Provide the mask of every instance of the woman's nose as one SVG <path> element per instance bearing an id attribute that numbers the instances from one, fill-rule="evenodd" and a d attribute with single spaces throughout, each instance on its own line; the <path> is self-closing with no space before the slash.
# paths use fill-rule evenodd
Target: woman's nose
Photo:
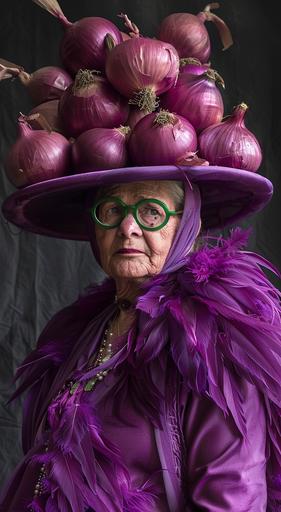
<path id="1" fill-rule="evenodd" d="M 128 237 L 128 238 L 134 235 L 139 236 L 143 235 L 142 234 L 142 230 L 134 218 L 133 214 L 129 213 L 122 221 L 120 225 L 119 226 L 118 232 L 123 236 Z"/>

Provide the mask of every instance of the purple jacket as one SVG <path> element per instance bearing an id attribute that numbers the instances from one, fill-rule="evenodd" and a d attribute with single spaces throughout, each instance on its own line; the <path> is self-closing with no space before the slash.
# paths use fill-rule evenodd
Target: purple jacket
<path id="1" fill-rule="evenodd" d="M 15 396 L 29 387 L 24 413 L 23 443 L 26 456 L 18 468 L 2 499 L 1 512 L 21 512 L 32 502 L 35 510 L 78 512 L 85 510 L 100 512 L 182 512 L 195 511 L 276 512 L 281 509 L 281 407 L 281 342 L 279 292 L 271 285 L 260 269 L 266 263 L 259 256 L 240 251 L 239 242 L 234 235 L 230 241 L 222 241 L 217 248 L 204 248 L 189 257 L 185 266 L 175 273 L 157 277 L 146 286 L 137 303 L 137 321 L 124 339 L 124 346 L 103 367 L 113 369 L 91 394 L 83 391 L 83 383 L 95 375 L 97 369 L 85 370 L 87 359 L 96 351 L 107 321 L 115 312 L 113 283 L 107 281 L 102 287 L 91 289 L 73 305 L 57 314 L 42 333 L 37 348 L 19 369 L 18 376 L 23 380 Z M 44 491 L 38 503 L 31 500 L 41 463 L 48 467 Z M 63 384 L 72 376 L 82 384 L 70 398 L 67 388 L 61 392 Z M 48 438 L 50 448 L 47 454 L 43 449 Z"/>
<path id="2" fill-rule="evenodd" d="M 267 493 L 265 472 L 266 466 L 265 448 L 266 430 L 263 407 L 258 393 L 253 385 L 241 381 L 244 395 L 243 407 L 247 418 L 247 431 L 251 443 L 247 445 L 230 417 L 225 419 L 222 412 L 211 400 L 192 393 L 182 392 L 180 397 L 178 383 L 169 383 L 169 394 L 175 393 L 178 399 L 167 406 L 164 431 L 153 427 L 134 407 L 129 399 L 123 404 L 122 411 L 126 413 L 126 419 L 133 422 L 133 426 L 127 426 L 122 420 L 112 423 L 113 400 L 103 405 L 99 416 L 106 438 L 115 443 L 120 450 L 122 459 L 129 468 L 132 484 L 140 487 L 150 478 L 156 498 L 148 501 L 142 511 L 177 512 L 201 510 L 216 511 L 244 511 L 259 512 L 266 511 Z M 2 506 L 2 511 L 9 512 L 25 511 L 24 504 L 31 501 L 39 471 L 40 464 L 26 466 L 23 462 Z M 103 387 L 111 387 L 112 383 L 104 381 Z M 112 375 L 108 375 L 108 380 L 114 380 Z M 111 511 L 119 510 L 112 506 Z"/>

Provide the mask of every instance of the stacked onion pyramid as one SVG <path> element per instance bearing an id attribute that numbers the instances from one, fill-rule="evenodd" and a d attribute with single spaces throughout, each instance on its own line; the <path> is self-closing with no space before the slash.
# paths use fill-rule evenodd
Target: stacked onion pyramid
<path id="1" fill-rule="evenodd" d="M 126 33 L 119 30 L 115 24 L 101 17 L 87 17 L 71 23 L 65 16 L 56 0 L 32 0 L 58 19 L 63 26 L 64 33 L 60 46 L 61 67 L 49 65 L 29 74 L 22 67 L 2 59 L 0 61 L 0 79 L 18 77 L 31 96 L 34 106 L 30 113 L 18 117 L 19 137 L 8 153 L 5 167 L 8 178 L 18 188 L 38 182 L 76 173 L 136 166 L 175 165 L 218 165 L 257 171 L 261 162 L 261 151 L 257 138 L 244 126 L 244 117 L 248 106 L 243 103 L 235 107 L 231 115 L 224 119 L 224 106 L 220 88 L 225 86 L 223 79 L 210 65 L 210 41 L 205 22 L 212 21 L 217 27 L 225 50 L 232 44 L 231 34 L 225 23 L 210 10 L 219 4 L 211 4 L 198 14 L 180 13 L 168 15 L 161 23 L 156 37 L 150 38 L 141 35 L 137 26 L 124 14 L 119 15 L 126 27 Z"/>

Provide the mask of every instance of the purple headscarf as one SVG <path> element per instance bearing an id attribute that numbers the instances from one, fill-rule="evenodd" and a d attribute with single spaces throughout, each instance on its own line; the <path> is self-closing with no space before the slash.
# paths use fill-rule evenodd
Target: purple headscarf
<path id="1" fill-rule="evenodd" d="M 166 273 L 173 272 L 182 266 L 187 255 L 191 250 L 193 246 L 200 229 L 201 221 L 200 217 L 201 203 L 201 199 L 199 189 L 196 185 L 190 183 L 190 181 L 186 178 L 184 185 L 185 193 L 184 208 L 179 227 L 163 268 L 161 272 Z"/>

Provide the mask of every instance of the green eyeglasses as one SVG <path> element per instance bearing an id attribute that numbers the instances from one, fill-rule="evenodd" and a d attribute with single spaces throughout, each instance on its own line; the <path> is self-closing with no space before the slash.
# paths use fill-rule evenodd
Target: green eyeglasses
<path id="1" fill-rule="evenodd" d="M 170 216 L 181 214 L 183 210 L 177 211 L 170 210 L 165 203 L 158 199 L 150 198 L 143 199 L 132 205 L 128 205 L 122 201 L 119 197 L 111 196 L 98 199 L 90 210 L 93 221 L 103 229 L 111 229 L 119 226 L 125 217 L 131 212 L 137 224 L 143 229 L 149 231 L 155 231 L 161 229 L 168 223 Z"/>

